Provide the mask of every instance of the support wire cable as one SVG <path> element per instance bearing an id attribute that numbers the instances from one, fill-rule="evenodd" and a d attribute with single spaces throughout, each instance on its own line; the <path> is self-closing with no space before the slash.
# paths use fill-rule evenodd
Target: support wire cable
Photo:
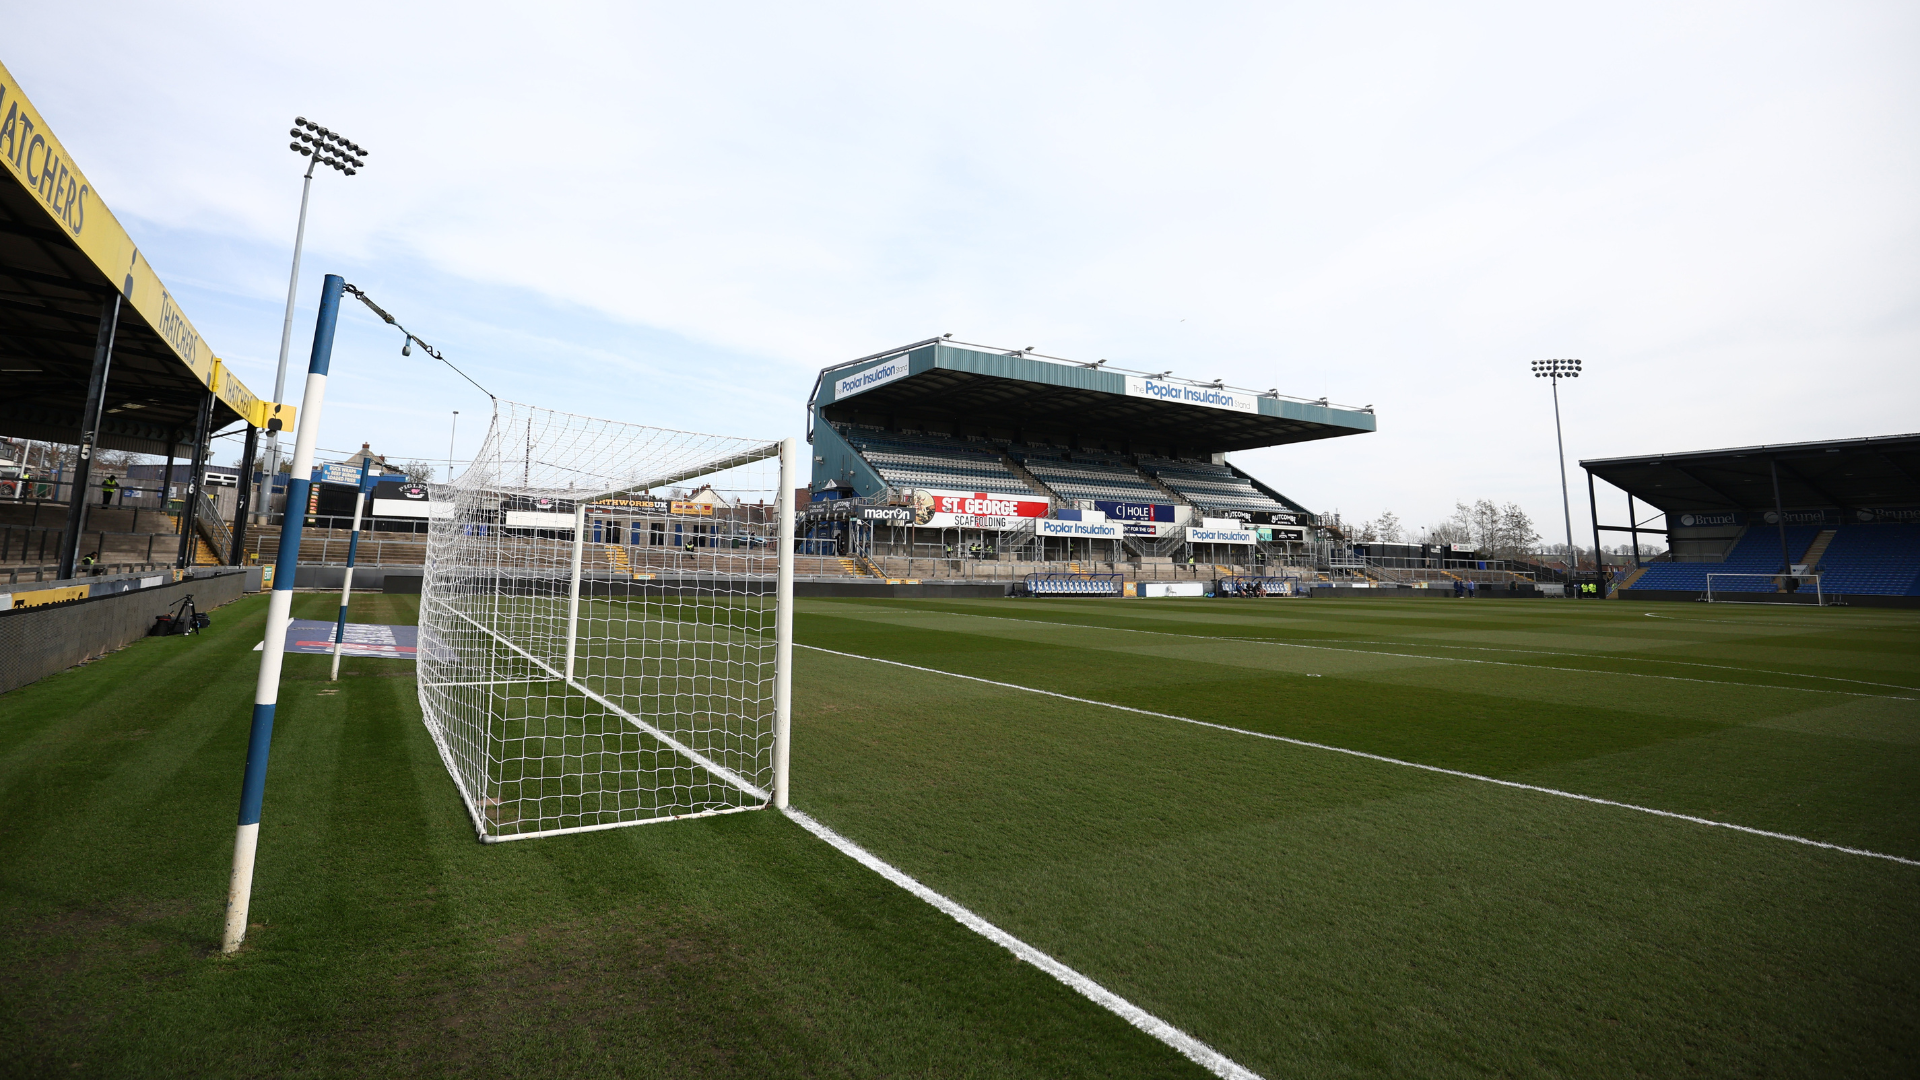
<path id="1" fill-rule="evenodd" d="M 398 328 L 406 335 L 406 343 L 403 347 L 403 354 L 411 344 L 419 344 L 428 355 L 440 361 L 497 403 L 498 398 L 461 369 L 447 360 L 441 352 L 409 331 L 391 314 L 382 308 L 365 293 L 351 284 L 343 284 L 344 291 L 357 298 L 385 322 Z"/>

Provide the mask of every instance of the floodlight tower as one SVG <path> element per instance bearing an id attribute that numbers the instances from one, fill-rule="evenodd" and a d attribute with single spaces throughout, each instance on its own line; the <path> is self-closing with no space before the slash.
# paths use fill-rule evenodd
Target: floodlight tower
<path id="1" fill-rule="evenodd" d="M 1557 391 L 1558 381 L 1563 378 L 1578 378 L 1581 370 L 1581 361 L 1577 359 L 1551 359 L 1532 362 L 1533 376 L 1553 380 L 1553 395 L 1560 477 L 1563 491 L 1563 510 L 1566 528 L 1569 566 L 1568 581 L 1572 582 L 1578 569 L 1571 526 L 1570 503 L 1564 461 L 1564 448 Z M 1598 567 L 1598 554 L 1596 550 L 1596 567 Z"/>
<path id="2" fill-rule="evenodd" d="M 324 164 L 348 176 L 355 175 L 366 163 L 367 151 L 342 135 L 303 117 L 297 117 L 290 131 L 290 150 L 310 159 L 303 180 L 303 187 L 273 399 L 277 404 L 283 397 L 311 183 L 316 166 Z M 260 513 L 270 515 L 271 483 L 278 466 L 278 432 L 270 430 L 259 500 Z"/>

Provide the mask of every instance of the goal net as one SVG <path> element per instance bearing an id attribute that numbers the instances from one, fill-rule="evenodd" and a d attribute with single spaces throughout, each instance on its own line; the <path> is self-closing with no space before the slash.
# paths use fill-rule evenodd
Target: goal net
<path id="1" fill-rule="evenodd" d="M 1824 605 L 1820 574 L 1782 574 L 1711 572 L 1706 575 L 1706 590 L 1702 598 L 1708 602 L 1782 602 L 1790 597 L 1796 602 Z"/>
<path id="2" fill-rule="evenodd" d="M 791 631 L 792 440 L 783 443 L 688 433 L 578 416 L 501 401 L 476 461 L 451 484 L 435 486 L 420 613 L 418 690 L 426 724 L 484 842 L 519 839 L 785 805 L 785 726 Z"/>

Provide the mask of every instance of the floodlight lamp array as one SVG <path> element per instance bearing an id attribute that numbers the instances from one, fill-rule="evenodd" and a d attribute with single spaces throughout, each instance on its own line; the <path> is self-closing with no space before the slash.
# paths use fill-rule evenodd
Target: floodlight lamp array
<path id="1" fill-rule="evenodd" d="M 355 175 L 360 168 L 364 168 L 368 151 L 342 135 L 303 117 L 296 117 L 293 128 L 288 132 L 293 139 L 289 148 L 303 156 L 315 157 L 317 161 L 347 175 Z"/>
<path id="2" fill-rule="evenodd" d="M 1531 361 L 1533 377 L 1557 378 L 1578 378 L 1581 372 L 1582 362 L 1577 359 L 1551 359 Z"/>

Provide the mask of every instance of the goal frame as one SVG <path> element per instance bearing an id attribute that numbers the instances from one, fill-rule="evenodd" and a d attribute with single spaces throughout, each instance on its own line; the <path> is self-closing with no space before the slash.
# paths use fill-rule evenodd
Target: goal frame
<path id="1" fill-rule="evenodd" d="M 1783 595 L 1796 596 L 1804 593 L 1806 582 L 1812 582 L 1815 606 L 1826 606 L 1821 585 L 1821 575 L 1817 573 L 1709 572 L 1706 576 L 1706 589 L 1701 599 L 1708 603 L 1780 603 L 1780 600 L 1747 599 L 1732 599 L 1736 597 L 1777 596 L 1781 593 L 1729 592 L 1724 591 L 1716 598 L 1714 591 L 1714 579 L 1765 579 L 1777 585 L 1784 579 L 1795 579 L 1801 583 L 1799 589 Z"/>
<path id="2" fill-rule="evenodd" d="M 541 523 L 538 527 L 561 533 L 558 600 L 563 612 L 554 628 L 565 645 L 544 659 L 465 613 L 441 602 L 442 613 L 489 635 L 528 664 L 647 735 L 680 760 L 751 800 L 745 804 L 709 807 L 624 820 L 591 822 L 505 833 L 490 825 L 484 803 L 494 802 L 483 789 L 490 783 L 484 776 L 468 776 L 470 764 L 457 760 L 448 718 L 440 715 L 422 686 L 421 702 L 428 732 L 471 817 L 480 842 L 490 844 L 771 808 L 785 810 L 790 806 L 795 491 L 798 484 L 798 440 L 790 437 L 727 457 L 714 458 L 679 474 L 652 476 L 630 486 L 635 491 L 776 458 L 777 487 L 767 545 L 775 563 L 771 592 L 773 601 L 770 695 L 769 740 L 761 773 L 744 775 L 589 687 L 575 663 L 580 654 L 588 517 L 585 500 L 576 503 L 564 523 Z M 617 486 L 609 491 L 616 496 L 631 493 Z M 423 604 L 434 604 L 438 596 L 423 596 Z"/>

